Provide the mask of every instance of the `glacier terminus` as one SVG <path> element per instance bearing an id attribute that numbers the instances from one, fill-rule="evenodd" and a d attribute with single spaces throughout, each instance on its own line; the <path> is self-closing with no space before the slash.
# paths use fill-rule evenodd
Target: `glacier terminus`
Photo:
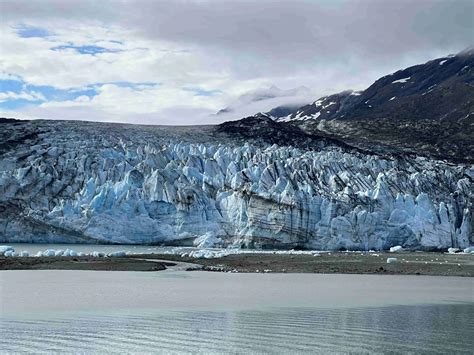
<path id="1" fill-rule="evenodd" d="M 406 154 L 377 154 L 350 147 L 335 141 L 307 137 L 296 142 L 295 135 L 301 134 L 263 116 L 251 118 L 253 139 L 232 133 L 239 123 L 233 125 L 182 127 L 148 126 L 68 121 L 29 121 L 3 120 L 3 143 L 0 148 L 0 242 L 157 244 L 252 248 L 303 248 L 323 250 L 353 250 L 386 249 L 398 245 L 408 249 L 431 250 L 468 247 L 473 241 L 473 190 L 474 166 Z M 258 132 L 271 125 L 271 140 Z"/>

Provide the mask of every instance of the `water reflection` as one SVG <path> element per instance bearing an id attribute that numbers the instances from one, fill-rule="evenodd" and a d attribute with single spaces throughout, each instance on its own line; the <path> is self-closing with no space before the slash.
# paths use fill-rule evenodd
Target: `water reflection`
<path id="1" fill-rule="evenodd" d="M 151 314 L 130 313 L 126 314 L 78 314 L 72 317 L 32 319 L 4 318 L 0 320 L 0 350 L 7 352 L 55 352 L 60 351 L 109 353 L 114 352 L 142 352 L 259 353 L 372 352 L 435 353 L 472 353 L 474 324 L 474 304 L 469 304 L 448 305 L 397 306 L 372 308 L 310 309 L 281 308 L 262 311 L 161 311 Z"/>

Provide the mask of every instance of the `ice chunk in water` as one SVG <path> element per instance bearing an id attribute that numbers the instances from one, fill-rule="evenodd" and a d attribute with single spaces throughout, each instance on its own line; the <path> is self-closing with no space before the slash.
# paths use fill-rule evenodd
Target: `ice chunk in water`
<path id="1" fill-rule="evenodd" d="M 8 251 L 14 252 L 15 251 L 13 247 L 9 246 L 0 246 L 0 255 L 3 255 Z"/>
<path id="2" fill-rule="evenodd" d="M 126 256 L 126 252 L 124 251 L 118 251 L 110 253 L 106 256 L 113 257 L 124 257 Z"/>

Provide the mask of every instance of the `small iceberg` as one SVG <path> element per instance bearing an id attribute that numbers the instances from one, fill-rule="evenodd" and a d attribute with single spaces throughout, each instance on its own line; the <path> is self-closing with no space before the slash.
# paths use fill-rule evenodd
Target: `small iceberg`
<path id="1" fill-rule="evenodd" d="M 4 254 L 7 252 L 11 252 L 9 251 L 13 252 L 15 251 L 13 247 L 9 246 L 0 246 L 0 255 L 3 255 L 8 256 Z"/>
<path id="2" fill-rule="evenodd" d="M 46 257 L 51 257 L 56 256 L 56 250 L 52 249 L 49 249 L 47 250 L 43 252 L 42 252 L 41 256 Z"/>
<path id="3" fill-rule="evenodd" d="M 398 261 L 398 259 L 396 258 L 387 258 L 387 264 L 397 263 Z"/>
<path id="4" fill-rule="evenodd" d="M 391 247 L 390 250 L 391 253 L 395 253 L 403 250 L 402 246 L 398 245 L 397 246 Z"/>
<path id="5" fill-rule="evenodd" d="M 228 255 L 232 253 L 226 250 L 208 250 L 205 249 L 201 250 L 191 251 L 188 255 L 189 257 L 196 258 L 206 258 L 204 259 L 220 258 Z"/>
<path id="6" fill-rule="evenodd" d="M 73 257 L 78 256 L 78 253 L 76 251 L 68 249 L 66 249 L 66 252 L 65 250 L 62 256 L 68 256 Z"/>
<path id="7" fill-rule="evenodd" d="M 466 248 L 462 251 L 465 253 L 474 253 L 474 246 L 471 246 Z"/>
<path id="8" fill-rule="evenodd" d="M 78 255 L 80 254 L 73 250 L 69 249 L 64 250 L 62 249 L 48 249 L 44 251 L 39 251 L 33 256 L 38 257 L 71 257 L 80 256 Z M 29 256 L 28 252 L 25 251 L 21 253 L 25 255 L 23 256 Z"/>
<path id="9" fill-rule="evenodd" d="M 107 256 L 110 257 L 124 257 L 126 256 L 126 252 L 124 251 L 115 251 L 117 252 L 108 253 Z"/>
<path id="10" fill-rule="evenodd" d="M 104 252 L 94 251 L 91 254 L 91 256 L 96 257 L 104 257 L 107 255 Z"/>

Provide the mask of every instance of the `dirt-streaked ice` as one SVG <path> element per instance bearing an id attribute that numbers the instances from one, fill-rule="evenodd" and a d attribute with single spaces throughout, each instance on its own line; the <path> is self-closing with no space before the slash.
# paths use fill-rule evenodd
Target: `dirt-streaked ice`
<path id="1" fill-rule="evenodd" d="M 277 146 L 216 136 L 209 127 L 195 128 L 178 128 L 108 125 L 94 123 L 38 122 L 39 143 L 33 146 L 22 145 L 0 157 L 0 204 L 9 208 L 0 214 L 0 242 L 165 243 L 177 245 L 194 245 L 206 247 L 217 246 L 291 248 L 298 246 L 321 250 L 340 249 L 385 249 L 399 245 L 404 248 L 429 249 L 454 247 L 465 248 L 471 244 L 472 231 L 473 167 L 446 163 L 419 157 L 382 157 L 330 146 L 311 150 L 285 146 Z"/>

